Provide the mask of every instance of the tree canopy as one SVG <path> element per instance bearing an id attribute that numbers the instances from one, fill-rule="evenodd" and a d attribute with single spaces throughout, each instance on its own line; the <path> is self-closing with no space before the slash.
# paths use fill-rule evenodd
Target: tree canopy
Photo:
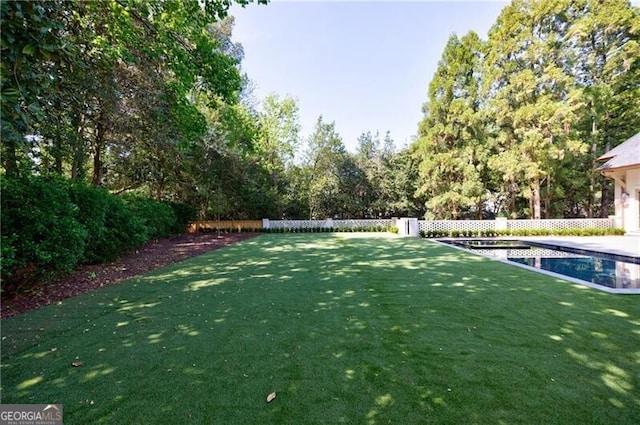
<path id="1" fill-rule="evenodd" d="M 637 132 L 640 115 L 640 12 L 626 0 L 563 0 L 557 1 L 515 0 L 505 7 L 485 40 L 474 33 L 450 36 L 429 86 L 415 142 L 398 151 L 391 136 L 363 129 L 354 152 L 349 152 L 334 123 L 320 116 L 310 136 L 301 135 L 298 100 L 274 93 L 263 99 L 251 100 L 251 78 L 242 72 L 243 48 L 233 40 L 234 17 L 227 15 L 232 0 L 114 0 L 99 2 L 48 0 L 0 2 L 1 18 L 2 135 L 1 158 L 3 176 L 58 176 L 102 188 L 114 195 L 134 194 L 189 205 L 203 218 L 293 218 L 425 216 L 429 218 L 489 218 L 499 214 L 515 217 L 562 217 L 607 216 L 612 205 L 610 182 L 593 173 L 596 157 Z M 236 0 L 237 4 L 247 6 L 252 1 Z"/>
<path id="2" fill-rule="evenodd" d="M 638 80 L 640 12 L 626 1 L 556 1 L 515 0 L 504 8 L 484 43 L 473 32 L 461 38 L 452 35 L 444 51 L 439 66 L 429 86 L 429 97 L 415 146 L 420 165 L 419 192 L 425 196 L 428 216 L 443 218 L 481 217 L 498 213 L 514 217 L 547 218 L 555 217 L 606 216 L 610 210 L 609 182 L 594 175 L 595 159 L 611 148 L 637 132 L 636 122 L 626 117 L 638 117 Z"/>

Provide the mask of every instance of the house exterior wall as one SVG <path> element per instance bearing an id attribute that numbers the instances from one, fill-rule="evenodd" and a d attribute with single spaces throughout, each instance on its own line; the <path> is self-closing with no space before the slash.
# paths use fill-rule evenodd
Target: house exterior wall
<path id="1" fill-rule="evenodd" d="M 640 167 L 632 169 L 629 169 L 624 172 L 620 172 L 621 177 L 626 181 L 626 187 L 625 192 L 629 194 L 624 202 L 622 197 L 623 189 L 617 180 L 615 186 L 615 212 L 616 216 L 621 222 L 624 229 L 627 233 L 632 232 L 640 232 Z"/>

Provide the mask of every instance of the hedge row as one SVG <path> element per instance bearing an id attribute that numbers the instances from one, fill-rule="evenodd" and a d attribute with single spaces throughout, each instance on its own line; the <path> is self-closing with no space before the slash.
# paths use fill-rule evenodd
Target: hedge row
<path id="1" fill-rule="evenodd" d="M 189 209 L 179 204 L 173 204 L 135 196 L 120 197 L 112 195 L 105 190 L 92 187 L 80 182 L 54 178 L 33 176 L 20 178 L 0 176 L 1 196 L 1 236 L 2 240 L 1 265 L 2 290 L 5 295 L 28 289 L 32 285 L 72 271 L 77 265 L 103 262 L 112 260 L 148 241 L 183 231 L 187 222 L 192 218 Z"/>
<path id="2" fill-rule="evenodd" d="M 266 228 L 240 228 L 240 232 L 263 233 L 322 233 L 345 232 L 388 232 L 397 233 L 398 231 L 397 227 L 391 226 L 354 226 L 352 227 L 317 227 L 311 228 L 298 227 Z M 238 228 L 203 228 L 198 231 L 204 233 L 215 233 L 219 231 L 225 233 L 239 233 Z"/>
<path id="3" fill-rule="evenodd" d="M 420 236 L 424 238 L 461 237 L 489 237 L 512 236 L 593 236 L 616 235 L 624 235 L 625 231 L 622 229 L 610 229 L 588 228 L 586 229 L 564 229 L 560 230 L 542 229 L 523 229 L 505 230 L 467 231 L 452 230 L 450 231 L 420 231 Z"/>

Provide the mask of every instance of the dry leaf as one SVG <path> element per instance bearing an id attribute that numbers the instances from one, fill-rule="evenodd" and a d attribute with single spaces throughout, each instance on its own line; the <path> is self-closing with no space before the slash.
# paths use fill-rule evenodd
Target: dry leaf
<path id="1" fill-rule="evenodd" d="M 269 394 L 266 399 L 266 402 L 269 403 L 275 399 L 277 393 L 273 392 Z"/>
<path id="2" fill-rule="evenodd" d="M 81 361 L 75 361 L 70 364 L 74 367 L 79 367 L 83 365 L 83 362 Z"/>

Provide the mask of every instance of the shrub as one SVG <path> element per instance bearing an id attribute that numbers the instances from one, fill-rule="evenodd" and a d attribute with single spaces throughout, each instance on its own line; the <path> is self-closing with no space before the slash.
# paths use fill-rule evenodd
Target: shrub
<path id="1" fill-rule="evenodd" d="M 112 196 L 108 198 L 107 211 L 105 218 L 105 232 L 103 236 L 99 241 L 95 249 L 96 253 L 96 262 L 108 261 L 118 257 L 124 253 L 139 246 L 148 240 L 147 235 L 146 227 L 141 219 L 135 215 L 129 206 L 120 198 Z"/>
<path id="2" fill-rule="evenodd" d="M 97 263 L 112 260 L 150 240 L 183 232 L 188 222 L 194 218 L 195 212 L 191 207 L 178 203 L 163 202 L 135 196 L 119 197 L 109 194 L 106 190 L 92 187 L 82 182 L 41 176 L 17 177 L 0 176 L 2 218 L 1 225 L 2 249 L 0 253 L 0 268 L 3 292 L 14 292 L 26 289 L 31 285 L 70 271 L 80 263 Z"/>
<path id="3" fill-rule="evenodd" d="M 78 219 L 86 231 L 85 244 L 82 261 L 88 263 L 97 263 L 104 260 L 105 255 L 104 251 L 104 247 L 109 245 L 106 239 L 110 231 L 106 226 L 106 219 L 112 202 L 110 198 L 113 197 L 105 190 L 90 187 L 82 182 L 71 182 L 68 187 L 70 199 L 77 207 L 79 212 Z M 106 256 L 110 258 L 113 256 Z"/>
<path id="4" fill-rule="evenodd" d="M 110 194 L 104 189 L 91 187 L 79 182 L 70 183 L 70 197 L 80 210 L 80 220 L 87 232 L 83 262 L 88 263 L 98 263 L 113 260 L 129 250 L 134 249 L 148 240 L 148 230 L 143 221 L 123 199 Z"/>
<path id="5" fill-rule="evenodd" d="M 14 233 L 13 235 L 1 235 L 0 265 L 0 269 L 2 273 L 2 281 L 4 282 L 5 278 L 9 276 L 9 279 L 18 266 L 19 262 L 16 258 L 16 253 L 15 242 L 16 236 Z M 4 229 L 4 224 L 2 225 L 3 229 Z"/>
<path id="6" fill-rule="evenodd" d="M 135 196 L 128 196 L 123 198 L 126 203 L 129 207 L 134 215 L 141 221 L 144 227 L 145 235 L 147 240 L 156 239 L 169 236 L 176 227 L 177 219 L 173 209 L 166 203 L 157 200 Z"/>
<path id="7" fill-rule="evenodd" d="M 22 290 L 39 281 L 48 279 L 72 270 L 82 259 L 87 232 L 78 219 L 78 208 L 70 199 L 66 182 L 60 179 L 37 177 L 13 177 L 1 176 L 0 183 L 2 194 L 1 205 L 2 211 L 1 220 L 2 244 L 2 290 L 10 293 Z"/>

